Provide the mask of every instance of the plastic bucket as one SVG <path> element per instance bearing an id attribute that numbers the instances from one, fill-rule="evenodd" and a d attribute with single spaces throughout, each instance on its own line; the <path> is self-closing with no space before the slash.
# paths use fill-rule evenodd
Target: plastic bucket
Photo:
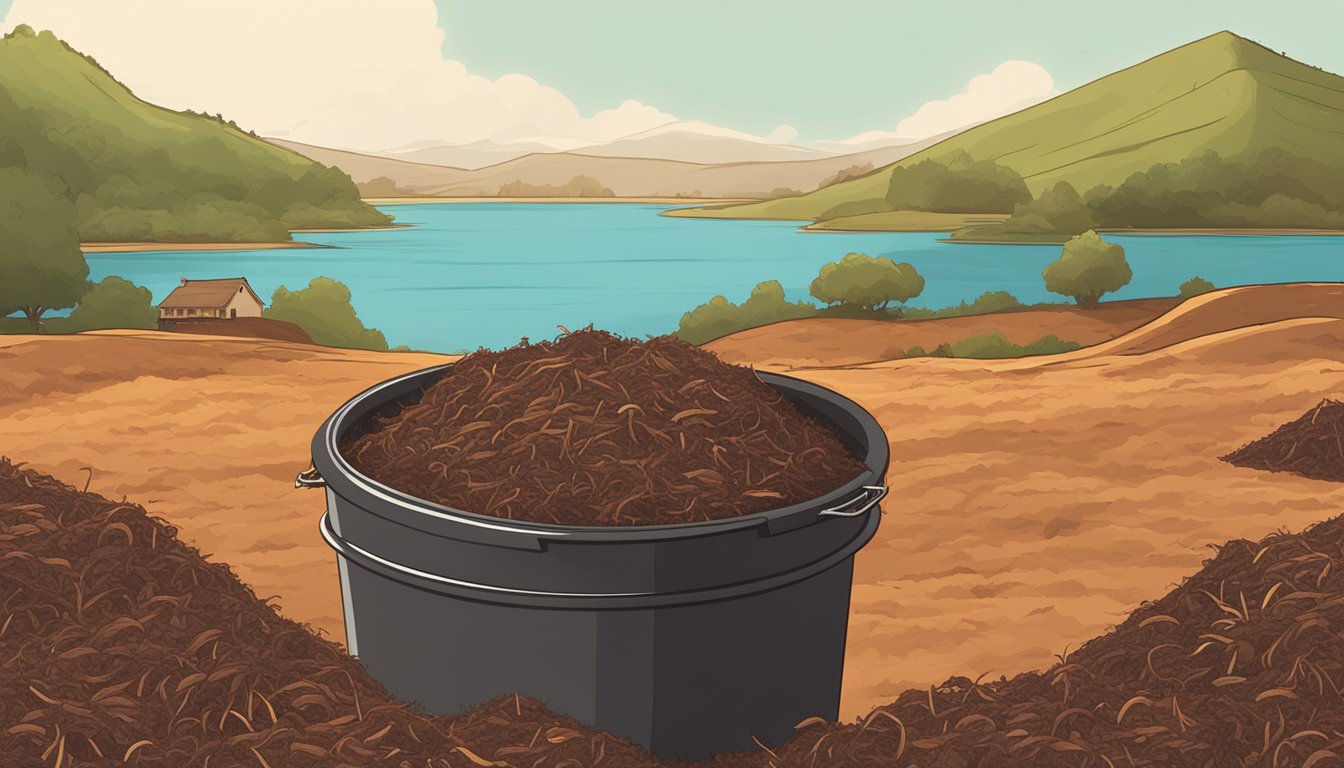
<path id="1" fill-rule="evenodd" d="M 787 396 L 802 411 L 831 424 L 867 471 L 811 502 L 728 520 L 648 527 L 576 527 L 513 521 L 464 512 L 407 495 L 357 473 L 338 452 L 339 440 L 359 433 L 372 413 L 392 413 L 444 374 L 445 365 L 389 380 L 353 398 L 323 423 L 312 442 L 313 468 L 295 484 L 326 487 L 328 507 L 320 531 L 338 555 L 348 648 L 395 697 L 434 713 L 454 713 L 502 694 L 518 693 L 540 699 L 554 710 L 641 744 L 662 758 L 702 759 L 715 752 L 778 744 L 792 736 L 796 724 L 809 717 L 837 718 L 854 555 L 876 533 L 889 448 L 879 424 L 857 404 L 826 388 L 784 376 L 761 373 L 761 379 Z"/>

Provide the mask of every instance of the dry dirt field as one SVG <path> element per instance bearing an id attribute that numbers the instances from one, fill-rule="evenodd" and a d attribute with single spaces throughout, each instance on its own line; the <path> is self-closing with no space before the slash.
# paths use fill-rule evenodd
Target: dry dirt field
<path id="1" fill-rule="evenodd" d="M 749 350 L 752 363 L 835 387 L 873 411 L 886 428 L 892 446 L 891 492 L 880 532 L 858 558 L 842 715 L 851 718 L 911 687 L 922 687 L 955 674 L 999 676 L 1045 665 L 1067 648 L 1102 632 L 1143 600 L 1158 597 L 1211 554 L 1207 546 L 1237 537 L 1257 538 L 1277 528 L 1299 529 L 1344 509 L 1344 486 L 1232 467 L 1216 457 L 1303 413 L 1325 396 L 1344 397 L 1344 285 L 1295 285 L 1231 289 L 1199 297 L 1117 339 L 1062 356 L 1004 361 L 925 359 L 849 366 L 826 355 L 842 341 L 813 335 L 817 352 L 806 364 L 843 367 L 794 371 L 794 361 Z M 348 397 L 376 381 L 449 358 L 334 350 L 289 343 L 138 332 L 103 332 L 72 337 L 0 336 L 0 452 L 81 487 L 92 466 L 91 491 L 134 500 L 180 527 L 185 538 L 234 568 L 261 596 L 278 595 L 282 611 L 339 639 L 343 636 L 335 562 L 316 531 L 323 497 L 291 488 L 294 474 L 307 465 L 308 441 L 322 419 Z M 1015 314 L 1000 316 L 997 329 L 1012 337 Z M 1050 331 L 1067 338 L 1079 336 L 1063 323 Z"/>

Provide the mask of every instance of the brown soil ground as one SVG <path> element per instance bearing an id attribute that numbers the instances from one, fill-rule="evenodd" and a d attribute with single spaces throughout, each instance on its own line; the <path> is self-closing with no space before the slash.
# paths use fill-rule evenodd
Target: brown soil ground
<path id="1" fill-rule="evenodd" d="M 813 318 L 780 322 L 735 333 L 705 344 L 708 349 L 733 362 L 798 368 L 854 365 L 903 357 L 905 350 L 918 345 L 930 351 L 943 343 L 954 343 L 970 337 L 997 331 L 1015 344 L 1027 344 L 1049 334 L 1087 346 L 1117 337 L 1151 321 L 1176 305 L 1179 300 L 1158 298 L 1104 303 L 1098 310 L 1086 311 L 1071 307 L 1019 311 L 953 318 L 891 321 L 829 318 Z"/>
<path id="2" fill-rule="evenodd" d="M 301 327 L 292 323 L 265 318 L 235 318 L 230 320 L 195 322 L 179 321 L 173 332 L 190 334 L 278 340 L 309 344 L 314 343 L 310 335 Z"/>
<path id="3" fill-rule="evenodd" d="M 1059 356 L 1005 361 L 922 359 L 795 373 L 853 397 L 879 417 L 892 441 L 891 493 L 878 537 L 858 555 L 842 716 L 855 717 L 911 688 L 924 688 L 954 672 L 998 676 L 1047 666 L 1065 649 L 1098 634 L 1199 568 L 1211 544 L 1239 537 L 1255 539 L 1279 528 L 1298 530 L 1344 507 L 1344 487 L 1324 481 L 1237 468 L 1216 458 L 1302 414 L 1323 398 L 1344 395 L 1344 326 L 1340 285 L 1299 285 L 1225 290 L 1196 299 L 1119 341 Z M 0 445 L 36 468 L 83 487 L 84 467 L 93 466 L 92 490 L 113 498 L 126 495 L 179 526 L 185 539 L 233 566 L 260 596 L 277 595 L 284 614 L 343 637 L 334 559 L 316 531 L 324 499 L 291 489 L 294 473 L 305 467 L 313 429 L 342 401 L 373 382 L 445 360 L 434 355 L 366 353 L 273 342 L 195 338 L 159 333 L 106 332 L 66 337 L 5 337 L 0 346 Z M 818 365 L 844 364 L 829 353 L 851 343 L 847 335 L 813 337 Z M 1077 340 L 1082 335 L 1065 312 L 1046 332 Z M 1010 336 L 1012 313 L 991 328 Z"/>

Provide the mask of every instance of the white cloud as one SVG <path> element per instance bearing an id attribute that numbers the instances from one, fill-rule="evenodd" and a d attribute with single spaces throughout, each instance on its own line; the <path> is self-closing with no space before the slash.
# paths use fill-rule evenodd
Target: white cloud
<path id="1" fill-rule="evenodd" d="M 765 137 L 766 142 L 774 144 L 788 144 L 794 141 L 798 137 L 799 133 L 797 129 L 790 125 L 786 124 L 781 124 Z"/>
<path id="2" fill-rule="evenodd" d="M 578 144 L 609 140 L 674 121 L 676 117 L 634 100 L 585 118 L 568 96 L 523 74 L 509 74 L 492 80 L 469 73 L 461 62 L 442 57 L 443 34 L 433 0 L 370 3 L 365 0 L 232 0 L 228 3 L 175 0 L 15 0 L 0 29 L 6 32 L 19 23 L 51 30 L 81 52 L 88 53 L 145 100 L 172 108 L 220 113 L 261 134 L 338 147 L 384 149 L 427 139 L 459 143 L 491 138 L 501 141 L 540 136 Z"/>
<path id="3" fill-rule="evenodd" d="M 911 115 L 899 122 L 894 131 L 878 130 L 866 131 L 839 142 L 814 142 L 816 146 L 837 149 L 841 146 L 855 147 L 869 145 L 910 143 L 940 134 L 962 129 L 1015 112 L 1045 100 L 1059 93 L 1049 72 L 1039 65 L 1029 61 L 1011 60 L 1000 64 L 992 72 L 975 76 L 962 91 L 944 100 L 936 100 L 925 103 Z"/>
<path id="4" fill-rule="evenodd" d="M 1028 61 L 1010 60 L 998 65 L 991 73 L 978 75 L 959 93 L 945 100 L 937 100 L 926 103 L 896 126 L 895 134 L 915 138 L 922 138 L 990 120 L 1016 111 L 1056 95 L 1052 75 L 1040 65 Z"/>

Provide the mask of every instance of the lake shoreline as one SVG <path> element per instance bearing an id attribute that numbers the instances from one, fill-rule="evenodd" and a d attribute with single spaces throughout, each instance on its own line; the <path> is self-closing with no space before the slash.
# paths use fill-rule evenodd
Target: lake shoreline
<path id="1" fill-rule="evenodd" d="M 889 214 L 910 214 L 913 222 L 908 226 L 854 226 L 832 225 L 828 222 L 793 218 L 733 217 L 717 215 L 722 209 L 709 208 L 667 210 L 662 215 L 669 217 L 727 221 L 744 221 L 799 222 L 799 232 L 846 234 L 942 233 L 948 236 L 938 242 L 954 244 L 993 245 L 1061 245 L 1072 236 L 1066 235 L 1054 236 L 1049 234 L 953 237 L 955 231 L 976 229 L 977 223 L 941 226 L 929 225 L 929 220 L 941 217 L 966 219 L 983 218 L 1006 218 L 1007 214 L 948 214 L 901 211 L 854 215 L 833 220 L 840 223 L 846 219 L 871 220 L 880 215 L 882 223 L 890 224 Z M 1344 229 L 1213 227 L 1179 227 L 1175 228 L 1096 228 L 1101 235 L 1176 237 L 1216 236 L 1220 237 L 1329 236 L 1344 236 Z M 981 222 L 990 226 L 994 222 Z"/>
<path id="2" fill-rule="evenodd" d="M 441 203 L 458 204 L 485 203 L 538 203 L 583 204 L 599 203 L 604 204 L 656 204 L 679 205 L 701 205 L 715 203 L 723 203 L 752 202 L 750 198 L 687 198 L 648 196 L 622 197 L 500 197 L 466 196 L 443 197 L 427 196 L 406 196 L 404 197 L 375 197 L 363 198 L 364 202 L 374 205 L 386 206 Z"/>
<path id="3" fill-rule="evenodd" d="M 280 242 L 207 242 L 203 243 L 193 242 L 87 242 L 81 243 L 81 250 L 86 254 L 95 253 L 156 252 L 169 251 L 227 251 L 308 248 L 332 248 L 336 246 L 313 243 L 299 240 Z M 334 228 L 318 228 L 291 230 L 292 235 L 357 232 L 409 229 L 414 225 L 400 224 L 389 224 L 366 227 Z"/>
<path id="4" fill-rule="evenodd" d="M 552 338 L 557 324 L 572 328 L 590 324 L 634 338 L 674 331 L 685 314 L 719 294 L 741 303 L 761 281 L 778 280 L 791 300 L 804 299 L 820 268 L 854 251 L 911 263 L 928 282 L 915 303 L 925 307 L 956 306 L 991 291 L 1007 291 L 1027 305 L 1059 299 L 1044 289 L 1041 271 L 1058 257 L 1059 247 L 1006 249 L 984 244 L 955 248 L 937 241 L 941 234 L 826 233 L 830 237 L 804 237 L 795 223 L 723 222 L 709 227 L 659 215 L 665 208 L 654 205 L 502 205 L 427 205 L 390 211 L 412 227 L 353 233 L 294 233 L 300 243 L 268 244 L 265 250 L 240 250 L 240 244 L 206 245 L 163 244 L 137 255 L 129 245 L 117 244 L 118 253 L 88 254 L 91 281 L 115 274 L 163 296 L 179 285 L 181 275 L 197 278 L 244 276 L 265 296 L 282 284 L 293 290 L 322 274 L 348 285 L 361 321 L 384 332 L 390 345 L 443 351 L 513 346 L 521 337 Z M 1341 241 L 1321 238 L 1122 238 L 1135 277 L 1120 298 L 1169 295 L 1194 274 L 1220 286 L 1293 280 L 1344 280 L 1344 263 L 1337 258 Z"/>
<path id="5" fill-rule="evenodd" d="M 141 252 L 186 251 L 233 251 L 308 248 L 328 248 L 332 246 L 296 241 L 288 241 L 273 243 L 182 243 L 160 242 L 133 242 L 117 243 L 99 242 L 81 243 L 81 249 L 85 254 Z M 337 231 L 363 231 L 358 229 Z"/>

